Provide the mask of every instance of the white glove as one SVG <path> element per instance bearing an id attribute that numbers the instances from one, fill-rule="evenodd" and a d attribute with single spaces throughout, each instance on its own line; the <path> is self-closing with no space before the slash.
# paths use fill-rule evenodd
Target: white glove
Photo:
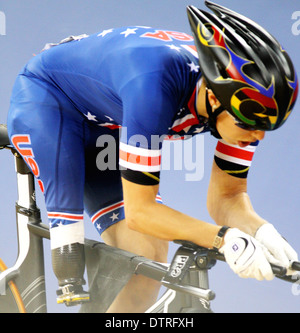
<path id="1" fill-rule="evenodd" d="M 292 261 L 298 261 L 298 256 L 296 252 L 288 243 L 278 232 L 273 225 L 268 223 L 269 224 L 264 224 L 258 229 L 256 233 L 255 238 L 257 240 L 267 248 L 271 254 L 275 259 L 269 261 L 273 263 L 287 268 L 287 275 L 292 275 L 296 273 L 295 271 L 289 269 L 290 265 Z"/>
<path id="2" fill-rule="evenodd" d="M 224 245 L 220 248 L 219 252 L 223 253 L 227 262 L 232 270 L 242 278 L 254 278 L 258 280 L 272 280 L 274 277 L 270 263 L 267 259 L 262 245 L 252 237 L 235 228 L 232 228 L 227 231 L 224 237 Z"/>

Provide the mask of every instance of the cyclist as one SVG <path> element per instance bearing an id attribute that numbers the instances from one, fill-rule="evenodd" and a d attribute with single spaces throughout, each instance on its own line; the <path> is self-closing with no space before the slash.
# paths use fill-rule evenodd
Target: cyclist
<path id="1" fill-rule="evenodd" d="M 64 299 L 66 291 L 71 290 L 84 298 L 83 286 L 84 254 L 83 249 L 84 237 L 83 214 L 85 210 L 106 243 L 155 260 L 166 261 L 168 241 L 179 239 L 191 241 L 201 246 L 218 249 L 224 254 L 229 265 L 239 276 L 270 280 L 274 277 L 269 263 L 280 264 L 288 268 L 291 260 L 297 260 L 297 255 L 290 245 L 279 235 L 274 226 L 255 213 L 247 193 L 247 176 L 253 155 L 259 141 L 263 139 L 266 131 L 275 130 L 283 124 L 289 115 L 296 100 L 298 85 L 296 75 L 290 58 L 273 37 L 252 21 L 223 7 L 207 3 L 215 14 L 207 13 L 189 5 L 188 14 L 194 38 L 185 33 L 155 29 L 141 26 L 110 29 L 88 36 L 73 36 L 58 44 L 47 45 L 46 50 L 30 60 L 18 76 L 13 90 L 8 118 L 8 129 L 11 141 L 32 170 L 44 194 L 50 225 L 53 270 L 58 278 L 60 297 Z M 217 226 L 188 216 L 162 204 L 159 191 L 162 139 L 182 138 L 209 131 L 218 139 L 208 193 L 208 208 Z M 117 297 L 108 312 L 143 312 L 155 299 L 160 285 L 143 277 L 137 276 L 132 278 Z"/>

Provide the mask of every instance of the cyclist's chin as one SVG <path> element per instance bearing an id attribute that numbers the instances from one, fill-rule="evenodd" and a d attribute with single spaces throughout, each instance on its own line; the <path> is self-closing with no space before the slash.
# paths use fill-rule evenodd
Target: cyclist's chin
<path id="1" fill-rule="evenodd" d="M 251 142 L 247 141 L 238 141 L 237 145 L 242 148 L 243 148 L 251 144 Z"/>

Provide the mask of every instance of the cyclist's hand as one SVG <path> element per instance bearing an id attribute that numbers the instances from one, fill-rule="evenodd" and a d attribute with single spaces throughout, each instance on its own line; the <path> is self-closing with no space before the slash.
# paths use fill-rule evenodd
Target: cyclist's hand
<path id="1" fill-rule="evenodd" d="M 270 263 L 267 259 L 262 245 L 251 236 L 242 232 L 239 229 L 233 228 L 227 231 L 224 238 L 224 245 L 220 248 L 219 252 L 223 253 L 227 262 L 233 271 L 243 278 L 254 278 L 258 280 L 272 280 L 274 277 Z"/>
<path id="2" fill-rule="evenodd" d="M 276 260 L 268 260 L 273 263 L 287 268 L 287 275 L 292 275 L 296 272 L 289 269 L 289 268 L 292 261 L 298 261 L 298 256 L 296 252 L 288 243 L 277 231 L 272 224 L 267 223 L 261 226 L 257 231 L 255 237 L 258 241 L 268 249 L 271 254 Z"/>

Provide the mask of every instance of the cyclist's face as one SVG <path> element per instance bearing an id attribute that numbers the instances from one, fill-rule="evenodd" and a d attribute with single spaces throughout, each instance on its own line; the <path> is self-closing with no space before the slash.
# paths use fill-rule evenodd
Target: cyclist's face
<path id="1" fill-rule="evenodd" d="M 223 111 L 217 118 L 217 129 L 222 138 L 229 144 L 239 145 L 241 147 L 245 147 L 251 143 L 263 139 L 265 135 L 265 131 L 255 130 L 248 130 L 238 127 L 235 120 L 227 111 Z"/>
<path id="2" fill-rule="evenodd" d="M 245 147 L 251 143 L 263 139 L 265 135 L 265 131 L 247 129 L 241 128 L 233 116 L 227 111 L 223 111 L 217 118 L 217 122 L 216 126 L 218 131 L 221 136 L 227 143 L 237 145 L 241 147 Z M 208 95 L 209 101 L 213 110 L 220 106 L 220 103 L 210 89 L 208 89 Z"/>

